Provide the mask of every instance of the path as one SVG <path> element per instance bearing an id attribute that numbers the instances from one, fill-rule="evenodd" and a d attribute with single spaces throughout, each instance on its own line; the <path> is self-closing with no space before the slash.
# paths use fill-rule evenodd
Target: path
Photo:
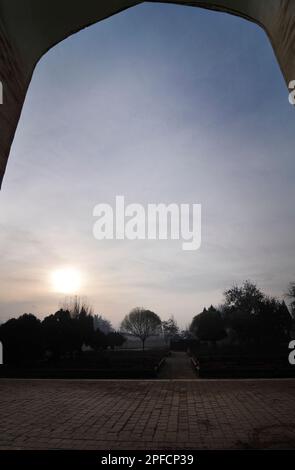
<path id="1" fill-rule="evenodd" d="M 222 448 L 232 449 L 255 448 L 295 448 L 295 380 L 148 380 L 144 381 L 132 380 L 119 381 L 55 380 L 22 380 L 0 379 L 0 449 L 9 449 L 189 449 Z"/>
<path id="2" fill-rule="evenodd" d="M 161 368 L 157 376 L 161 379 L 190 379 L 192 380 L 197 378 L 196 372 L 194 370 L 189 357 L 185 352 L 171 352 L 171 356 L 167 356 L 165 363 Z"/>

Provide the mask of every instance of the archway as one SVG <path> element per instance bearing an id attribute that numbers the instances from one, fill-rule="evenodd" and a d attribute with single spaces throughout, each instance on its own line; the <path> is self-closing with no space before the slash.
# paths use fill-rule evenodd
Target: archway
<path id="1" fill-rule="evenodd" d="M 143 2 L 131 0 L 89 0 L 78 1 L 65 0 L 61 3 L 57 0 L 45 0 L 41 3 L 37 0 L 29 0 L 23 3 L 16 0 L 0 0 L 1 13 L 0 30 L 0 37 L 2 52 L 0 59 L 1 80 L 4 88 L 4 101 L 0 108 L 0 127 L 1 131 L 0 150 L 0 185 L 3 178 L 11 146 L 27 90 L 35 67 L 41 57 L 52 47 L 70 35 L 75 33 L 84 28 L 121 11 Z M 160 2 L 153 0 L 153 3 L 172 3 L 205 8 L 237 15 L 260 25 L 266 32 L 271 42 L 287 83 L 295 78 L 295 61 L 293 55 L 293 50 L 295 43 L 294 25 L 295 11 L 295 3 L 288 0 L 269 0 L 263 3 L 256 0 L 174 0 L 164 0 Z"/>

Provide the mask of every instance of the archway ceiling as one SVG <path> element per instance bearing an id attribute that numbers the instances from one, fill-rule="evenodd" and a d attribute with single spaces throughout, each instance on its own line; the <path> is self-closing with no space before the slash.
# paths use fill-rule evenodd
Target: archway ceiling
<path id="1" fill-rule="evenodd" d="M 0 186 L 3 178 L 11 146 L 27 90 L 35 67 L 40 58 L 52 47 L 67 37 L 86 27 L 121 11 L 143 2 L 128 0 L 13 0 L 0 0 L 0 76 L 3 86 L 3 103 L 0 108 Z M 152 3 L 172 3 L 205 8 L 237 15 L 254 22 L 264 29 L 272 45 L 283 74 L 287 83 L 295 79 L 295 0 L 193 0 L 161 1 L 153 0 Z"/>

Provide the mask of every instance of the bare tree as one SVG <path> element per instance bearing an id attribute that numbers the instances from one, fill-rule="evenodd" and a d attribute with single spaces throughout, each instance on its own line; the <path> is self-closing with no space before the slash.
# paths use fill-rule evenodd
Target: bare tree
<path id="1" fill-rule="evenodd" d="M 155 335 L 159 332 L 161 325 L 161 320 L 159 316 L 155 313 L 149 310 L 143 309 L 145 308 L 136 307 L 127 315 L 126 315 L 121 324 L 121 331 L 132 335 L 140 339 L 142 343 L 142 349 L 144 350 L 146 341 L 148 337 Z"/>
<path id="2" fill-rule="evenodd" d="M 62 310 L 69 311 L 69 312 L 73 318 L 75 318 L 82 314 L 82 315 L 87 316 L 92 316 L 93 314 L 93 310 L 92 308 L 85 297 L 75 296 L 66 298 L 65 299 L 61 306 Z"/>

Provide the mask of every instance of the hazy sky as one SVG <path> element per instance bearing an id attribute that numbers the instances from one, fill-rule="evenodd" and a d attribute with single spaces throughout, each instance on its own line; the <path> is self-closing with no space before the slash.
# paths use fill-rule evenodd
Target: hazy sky
<path id="1" fill-rule="evenodd" d="M 288 91 L 265 33 L 255 25 L 232 16 L 189 7 L 143 4 L 86 29 L 64 41 L 46 54 L 37 66 L 27 97 L 12 149 L 0 197 L 0 321 L 28 311 L 42 316 L 55 311 L 64 296 L 52 291 L 49 278 L 52 271 L 66 265 L 81 270 L 83 283 L 80 294 L 87 296 L 95 311 L 106 316 L 116 325 L 133 306 L 144 306 L 157 312 L 164 318 L 172 313 L 183 327 L 207 305 L 221 303 L 223 291 L 235 281 L 254 280 L 269 294 L 282 295 L 295 277 L 294 254 L 295 243 L 294 130 L 294 110 L 288 101 Z M 94 206 L 101 202 L 113 204 L 116 195 L 124 195 L 127 203 L 202 203 L 202 245 L 200 250 L 184 252 L 179 241 L 96 241 L 92 235 Z"/>

